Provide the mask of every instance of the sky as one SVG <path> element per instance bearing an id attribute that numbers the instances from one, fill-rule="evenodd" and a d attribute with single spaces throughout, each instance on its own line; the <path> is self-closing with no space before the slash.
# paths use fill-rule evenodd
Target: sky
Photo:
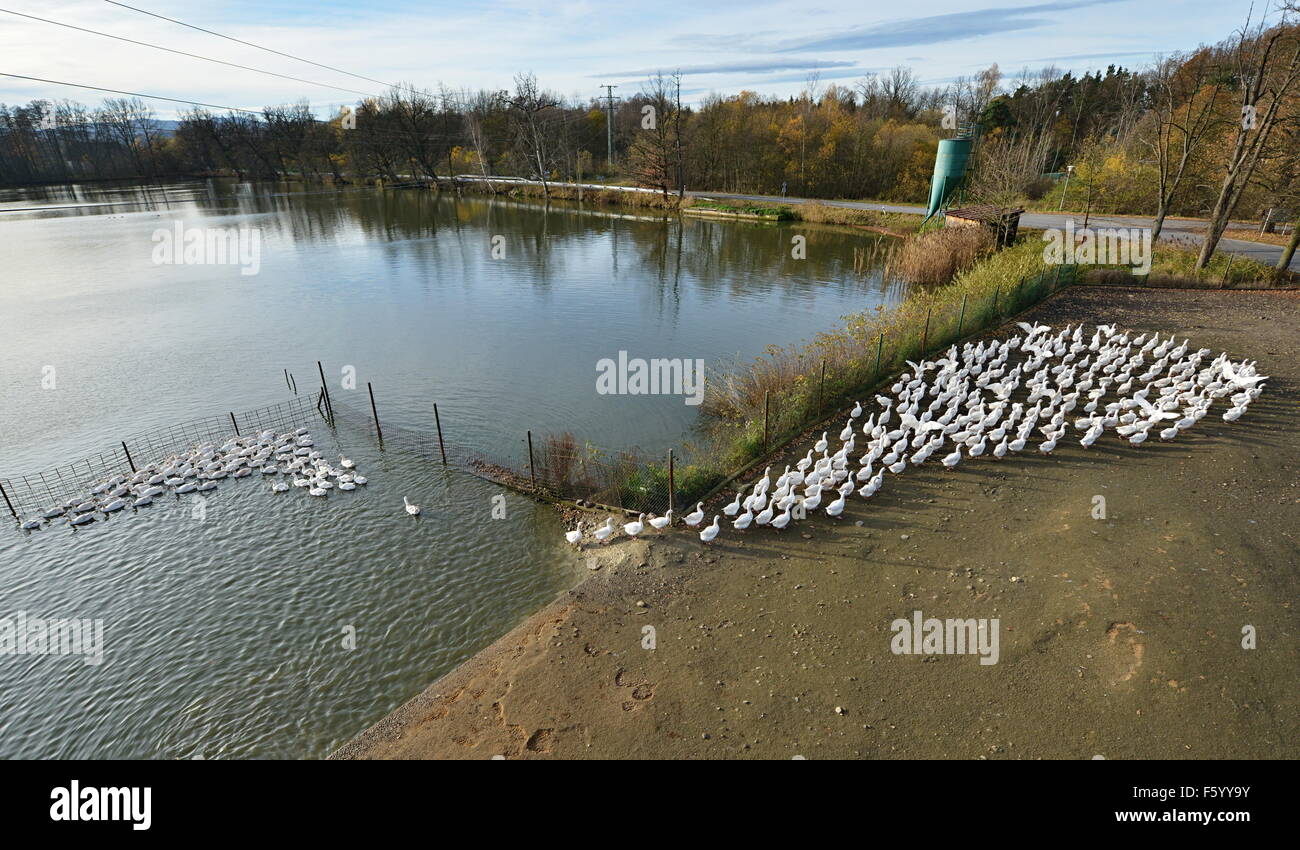
<path id="1" fill-rule="evenodd" d="M 603 84 L 617 85 L 616 95 L 635 94 L 655 71 L 682 70 L 684 102 L 697 103 L 710 93 L 733 94 L 745 89 L 779 97 L 799 93 L 814 72 L 822 83 L 852 84 L 867 74 L 909 65 L 925 85 L 941 85 L 997 63 L 1006 78 L 1051 64 L 1077 73 L 1117 64 L 1138 69 L 1155 57 L 1222 40 L 1245 22 L 1251 0 L 1065 0 L 1030 2 L 1007 0 L 931 0 L 913 5 L 872 0 L 740 0 L 625 2 L 585 0 L 503 0 L 499 2 L 284 0 L 122 0 L 134 7 L 365 77 L 371 81 L 286 58 L 98 0 L 0 0 L 0 72 L 249 109 L 307 99 L 324 115 L 363 96 L 384 94 L 387 84 L 509 89 L 515 73 L 533 71 L 544 88 L 582 101 L 603 93 Z M 0 104 L 67 98 L 97 106 L 104 93 L 0 76 Z M 283 79 L 17 16 L 16 12 L 297 78 Z M 185 106 L 154 101 L 159 118 L 172 118 Z"/>

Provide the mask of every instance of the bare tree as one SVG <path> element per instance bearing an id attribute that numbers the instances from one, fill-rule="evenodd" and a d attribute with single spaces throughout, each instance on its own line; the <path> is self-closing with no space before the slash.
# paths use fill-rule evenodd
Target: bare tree
<path id="1" fill-rule="evenodd" d="M 1172 56 L 1159 60 L 1149 74 L 1151 109 L 1146 132 L 1139 131 L 1138 139 L 1154 156 L 1157 167 L 1157 205 L 1152 227 L 1152 240 L 1158 239 L 1175 196 L 1179 193 L 1190 166 L 1226 122 L 1222 113 L 1222 98 L 1225 92 L 1226 76 L 1207 50 L 1190 57 Z"/>
<path id="2" fill-rule="evenodd" d="M 1241 115 L 1225 164 L 1225 172 L 1210 214 L 1196 269 L 1204 268 L 1211 260 L 1224 231 L 1258 165 L 1269 149 L 1270 139 L 1284 117 L 1283 105 L 1300 82 L 1300 31 L 1284 17 L 1282 22 L 1265 30 L 1262 23 L 1252 30 L 1248 21 L 1238 33 L 1235 43 L 1228 46 L 1229 58 L 1239 86 Z M 1296 4 L 1292 3 L 1283 8 L 1284 14 L 1296 11 Z"/>
<path id="3" fill-rule="evenodd" d="M 549 198 L 549 188 L 547 176 L 552 157 L 552 144 L 545 116 L 559 105 L 555 97 L 539 88 L 535 75 L 531 73 L 515 75 L 515 95 L 509 102 L 510 110 L 516 129 L 518 141 L 531 167 L 535 167 L 538 179 L 542 182 L 544 194 Z"/>

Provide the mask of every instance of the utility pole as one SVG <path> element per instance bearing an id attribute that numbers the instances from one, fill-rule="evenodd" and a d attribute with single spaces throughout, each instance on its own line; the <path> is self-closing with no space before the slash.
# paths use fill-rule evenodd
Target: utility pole
<path id="1" fill-rule="evenodd" d="M 612 145 L 612 127 L 614 114 L 613 107 L 613 98 L 612 89 L 618 85 L 607 85 L 601 86 L 607 89 L 607 162 L 611 169 L 614 163 Z"/>

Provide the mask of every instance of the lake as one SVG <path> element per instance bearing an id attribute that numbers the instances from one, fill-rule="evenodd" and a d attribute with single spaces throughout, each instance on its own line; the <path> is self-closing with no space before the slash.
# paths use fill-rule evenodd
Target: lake
<path id="1" fill-rule="evenodd" d="M 882 237 L 830 227 L 694 219 L 639 210 L 362 188 L 331 191 L 225 181 L 192 181 L 153 186 L 0 188 L 0 479 L 29 475 L 105 451 L 138 432 L 292 399 L 285 369 L 304 395 L 319 392 L 318 360 L 339 406 L 369 414 L 369 381 L 384 425 L 432 432 L 435 402 L 449 441 L 518 461 L 526 435 L 568 431 L 597 446 L 662 452 L 687 440 L 698 410 L 679 395 L 613 395 L 596 392 L 597 364 L 604 358 L 683 358 L 716 368 L 834 327 L 841 316 L 900 298 L 875 269 L 854 273 L 854 251 Z M 380 452 L 365 424 L 342 416 L 334 432 L 316 420 L 311 433 L 327 459 L 345 453 L 370 480 L 366 487 L 316 500 L 296 491 L 274 495 L 261 477 L 225 482 L 215 494 L 166 499 L 80 529 L 0 530 L 1 616 L 102 619 L 105 651 L 102 665 L 71 656 L 0 655 L 0 758 L 320 757 L 387 713 L 581 579 L 554 511 L 397 446 Z M 181 233 L 241 228 L 256 236 L 256 264 L 159 263 L 159 247 L 178 226 Z M 403 496 L 425 508 L 419 519 L 404 514 Z M 493 496 L 505 495 L 505 519 L 492 518 Z M 792 239 L 806 239 L 806 258 L 792 257 Z"/>

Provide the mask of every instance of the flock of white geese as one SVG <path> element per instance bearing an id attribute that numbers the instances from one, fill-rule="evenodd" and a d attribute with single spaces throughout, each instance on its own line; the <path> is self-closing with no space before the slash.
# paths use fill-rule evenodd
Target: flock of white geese
<path id="1" fill-rule="evenodd" d="M 274 478 L 270 485 L 271 492 L 284 493 L 293 487 L 304 489 L 313 497 L 326 497 L 331 490 L 350 491 L 367 484 L 367 479 L 357 471 L 352 460 L 341 456 L 336 467 L 317 450 L 307 429 L 298 427 L 295 432 L 278 434 L 273 430 L 264 431 L 255 437 L 232 437 L 220 445 L 210 442 L 197 445 L 187 451 L 147 465 L 130 476 L 123 474 L 98 482 L 85 494 L 48 508 L 41 515 L 21 522 L 22 530 L 36 531 L 62 521 L 74 527 L 90 524 L 100 517 L 129 509 L 137 509 L 151 505 L 157 497 L 216 491 L 222 479 L 248 478 L 255 473 Z"/>
<path id="2" fill-rule="evenodd" d="M 1088 335 L 1081 324 L 1055 332 L 1047 325 L 1017 323 L 1023 332 L 1004 340 L 953 345 L 938 359 L 912 363 L 886 394 L 875 396 L 880 409 L 863 419 L 863 404 L 853 406 L 833 454 L 826 431 L 801 460 L 773 480 L 771 466 L 752 487 L 743 488 L 722 510 L 735 530 L 767 525 L 780 530 L 821 508 L 831 517 L 840 517 L 851 494 L 870 499 L 885 485 L 886 472 L 896 476 L 935 457 L 949 470 L 965 460 L 986 457 L 1001 459 L 1037 443 L 1037 451 L 1049 455 L 1073 426 L 1087 450 L 1108 431 L 1137 447 L 1154 434 L 1160 441 L 1172 440 L 1203 418 L 1217 400 L 1228 399 L 1223 421 L 1234 422 L 1261 393 L 1268 376 L 1257 375 L 1255 363 L 1233 363 L 1225 353 L 1207 362 L 1211 349 L 1190 350 L 1186 340 L 1119 331 L 1115 325 L 1099 325 Z M 671 509 L 661 517 L 643 514 L 620 528 L 627 537 L 637 537 L 650 528 L 660 532 L 675 524 Z M 585 536 L 582 523 L 564 535 L 567 543 L 580 547 L 587 538 L 604 544 L 620 531 L 612 517 Z M 711 543 L 722 532 L 720 514 L 698 532 L 702 543 Z M 681 519 L 688 528 L 697 528 L 706 520 L 702 503 Z M 1022 387 L 1027 393 L 1022 402 L 1011 399 Z"/>

